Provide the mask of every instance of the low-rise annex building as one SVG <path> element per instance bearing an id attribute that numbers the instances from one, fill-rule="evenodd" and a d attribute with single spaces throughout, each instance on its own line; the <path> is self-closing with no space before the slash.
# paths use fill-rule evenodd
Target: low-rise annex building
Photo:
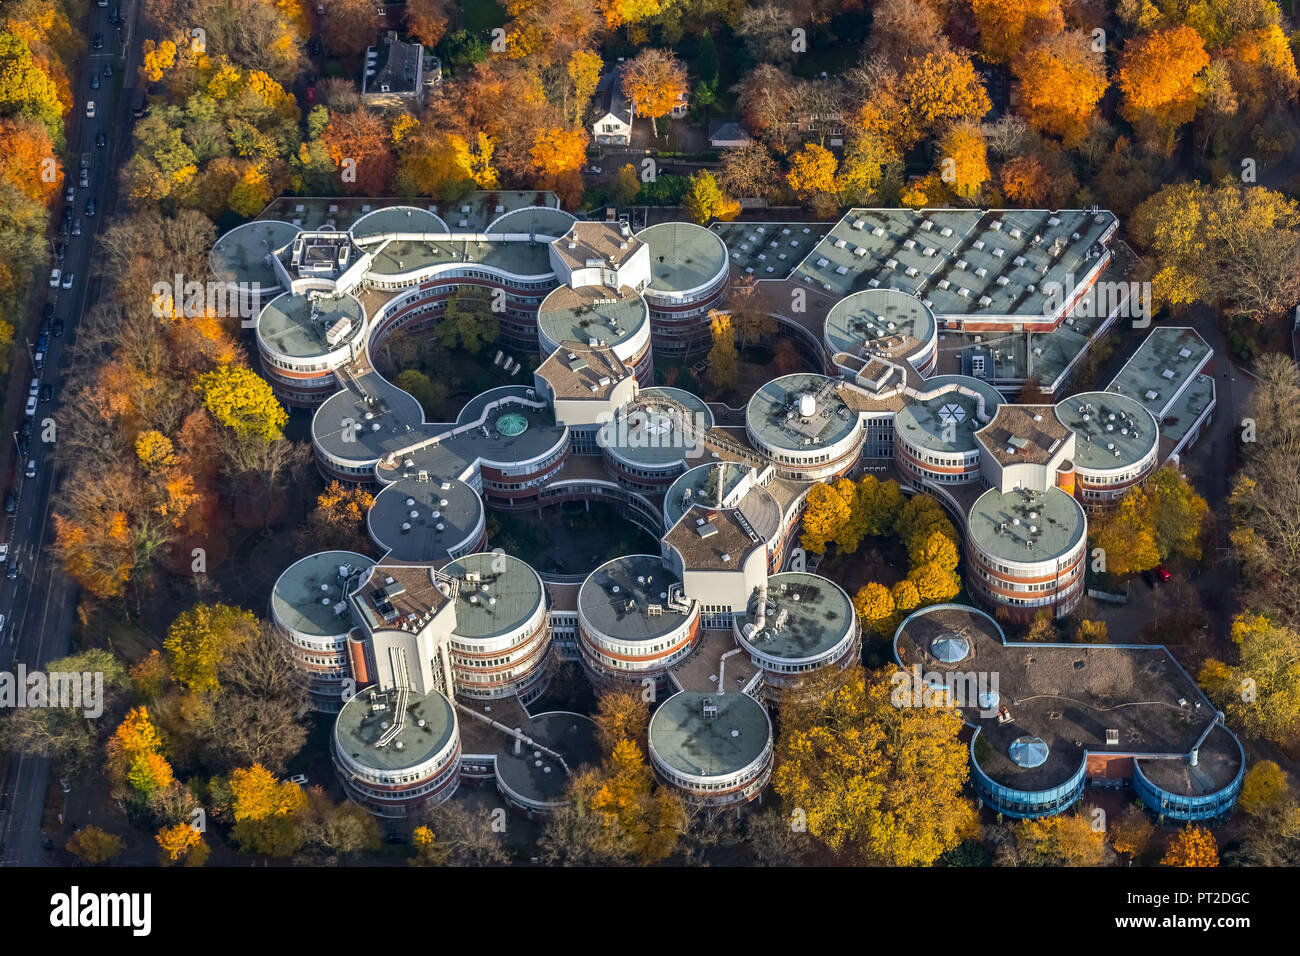
<path id="1" fill-rule="evenodd" d="M 969 744 L 973 787 L 983 803 L 1012 818 L 1035 818 L 1059 813 L 1077 803 L 1086 787 L 1132 787 L 1149 811 L 1177 821 L 1214 819 L 1230 811 L 1239 794 L 1245 766 L 1243 749 L 1212 704 L 1164 645 L 1008 643 L 995 619 L 974 608 L 949 603 L 919 610 L 902 622 L 894 636 L 894 657 L 900 668 L 895 690 L 917 707 L 937 698 L 958 708 L 973 732 Z"/>

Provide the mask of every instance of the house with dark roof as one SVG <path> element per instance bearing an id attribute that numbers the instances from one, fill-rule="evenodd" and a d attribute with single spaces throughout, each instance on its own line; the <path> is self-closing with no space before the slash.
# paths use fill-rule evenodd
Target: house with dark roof
<path id="1" fill-rule="evenodd" d="M 421 44 L 399 40 L 396 31 L 388 31 L 378 45 L 367 48 L 361 83 L 361 96 L 366 105 L 382 109 L 423 104 L 430 92 L 440 87 L 441 81 L 440 60 Z"/>

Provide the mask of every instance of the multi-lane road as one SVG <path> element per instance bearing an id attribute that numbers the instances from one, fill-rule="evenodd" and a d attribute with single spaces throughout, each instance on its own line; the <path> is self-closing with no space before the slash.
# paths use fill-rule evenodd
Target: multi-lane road
<path id="1" fill-rule="evenodd" d="M 28 455 L 18 455 L 16 445 L 26 410 L 16 401 L 4 425 L 16 463 L 12 489 L 18 500 L 16 513 L 4 516 L 4 536 L 9 546 L 8 565 L 18 568 L 17 579 L 0 579 L 0 612 L 6 619 L 0 638 L 0 669 L 13 671 L 19 661 L 32 671 L 68 653 L 77 591 L 51 556 L 53 492 L 61 480 L 55 469 L 54 450 L 57 441 L 63 354 L 75 337 L 82 314 L 99 293 L 102 280 L 94 274 L 93 248 L 102 223 L 117 209 L 117 171 L 128 155 L 134 95 L 139 81 L 138 0 L 109 0 L 109 6 L 91 5 L 87 27 L 87 49 L 71 82 L 76 100 L 67 120 L 68 161 L 65 165 L 65 186 L 76 186 L 74 200 L 57 208 L 52 217 L 51 241 L 65 243 L 64 260 L 53 264 L 75 277 L 71 289 L 48 289 L 48 300 L 66 329 L 61 337 L 49 336 L 42 370 L 34 370 L 35 333 L 15 350 L 13 375 L 25 383 L 36 377 L 53 387 L 52 401 L 38 404 L 32 423 Z M 0 781 L 0 865 L 39 865 L 47 859 L 40 825 L 51 774 L 49 760 L 5 754 Z M 81 235 L 58 236 L 66 204 L 71 207 Z M 82 155 L 90 156 L 89 186 L 83 189 L 79 184 Z M 37 461 L 36 477 L 26 478 L 27 459 Z M 86 216 L 86 200 L 95 199 L 96 215 Z M 87 101 L 95 102 L 94 117 L 87 115 Z M 94 36 L 102 36 L 102 49 L 94 49 Z M 33 280 L 44 284 L 49 277 L 41 274 Z M 101 133 L 106 144 L 96 145 Z"/>

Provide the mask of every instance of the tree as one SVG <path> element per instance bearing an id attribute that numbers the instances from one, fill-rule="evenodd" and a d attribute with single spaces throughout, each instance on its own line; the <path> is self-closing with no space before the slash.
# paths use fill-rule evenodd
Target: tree
<path id="1" fill-rule="evenodd" d="M 172 772 L 170 766 L 162 754 L 162 741 L 144 706 L 130 711 L 109 740 L 107 747 L 107 760 L 108 774 L 115 793 L 123 795 L 131 793 L 146 800 L 156 792 L 171 786 Z"/>
<path id="2" fill-rule="evenodd" d="M 629 163 L 621 167 L 616 174 L 614 180 L 609 189 L 610 202 L 616 206 L 626 206 L 634 200 L 641 187 L 641 183 L 635 167 Z"/>
<path id="3" fill-rule="evenodd" d="M 494 812 L 484 806 L 472 811 L 459 801 L 448 801 L 432 809 L 426 815 L 428 825 L 420 828 L 429 835 L 416 837 L 417 855 L 411 862 L 417 865 L 448 865 L 473 866 L 502 865 L 510 862 L 510 855 L 502 837 L 504 830 L 493 822 Z"/>
<path id="4" fill-rule="evenodd" d="M 423 45 L 433 47 L 442 39 L 450 23 L 452 12 L 448 0 L 406 0 L 405 17 L 408 32 Z"/>
<path id="5" fill-rule="evenodd" d="M 786 179 L 790 187 L 802 201 L 808 201 L 821 194 L 835 193 L 837 189 L 836 175 L 838 167 L 838 162 L 830 151 L 816 144 L 810 143 L 805 145 L 791 157 Z"/>
<path id="6" fill-rule="evenodd" d="M 942 34 L 944 19 L 938 5 L 930 2 L 911 0 L 881 0 L 873 6 L 869 50 L 896 66 L 909 57 L 918 57 L 948 48 L 946 39 Z"/>
<path id="7" fill-rule="evenodd" d="M 328 15 L 321 19 L 321 29 L 326 46 L 331 52 L 349 57 L 357 56 L 363 53 L 379 32 L 374 3 L 369 0 L 331 0 Z"/>
<path id="8" fill-rule="evenodd" d="M 119 836 L 107 832 L 98 827 L 92 825 L 77 829 L 69 839 L 65 847 L 69 852 L 93 865 L 107 862 L 121 853 L 124 843 Z"/>
<path id="9" fill-rule="evenodd" d="M 1105 864 L 1107 851 L 1103 830 L 1094 828 L 1084 816 L 1077 814 L 1060 814 L 1041 818 L 1021 820 L 1016 826 L 1015 835 L 1019 851 L 1029 865 L 1070 866 L 1099 866 Z"/>
<path id="10" fill-rule="evenodd" d="M 1109 835 L 1112 848 L 1118 853 L 1126 856 L 1131 860 L 1142 854 L 1146 849 L 1154 835 L 1155 829 L 1144 811 L 1135 804 L 1130 804 L 1109 829 Z"/>
<path id="11" fill-rule="evenodd" d="M 1079 643 L 1107 643 L 1108 629 L 1105 621 L 1097 621 L 1081 619 L 1076 630 L 1075 640 Z"/>
<path id="12" fill-rule="evenodd" d="M 707 170 L 701 170 L 690 176 L 690 185 L 683 199 L 684 209 L 691 220 L 702 225 L 715 218 L 725 222 L 736 218 L 740 211 L 739 203 L 724 195 L 714 175 Z"/>
<path id="13" fill-rule="evenodd" d="M 1027 208 L 1040 208 L 1046 202 L 1051 185 L 1050 177 L 1040 160 L 1032 156 L 1015 156 L 1002 165 L 1000 172 L 1000 180 L 1003 193 L 1007 199 Z M 1026 387 L 1032 384 L 1027 381 Z"/>
<path id="14" fill-rule="evenodd" d="M 971 0 L 971 7 L 980 36 L 981 48 L 985 58 L 991 62 L 1007 63 L 1035 39 L 1060 33 L 1065 24 L 1059 0 L 1028 0 L 1024 3 L 1013 0 Z"/>
<path id="15" fill-rule="evenodd" d="M 833 670 L 809 678 L 808 693 L 788 694 L 781 700 L 774 789 L 788 805 L 805 811 L 808 831 L 834 852 L 847 854 L 862 862 L 894 866 L 927 865 L 962 842 L 977 827 L 974 806 L 961 794 L 970 770 L 966 748 L 959 738 L 963 721 L 951 707 L 895 707 L 892 701 L 892 667 L 869 674 L 856 664 L 841 672 Z"/>
<path id="16" fill-rule="evenodd" d="M 926 135 L 937 133 L 949 124 L 965 119 L 979 121 L 991 108 L 991 102 L 969 58 L 957 52 L 943 51 L 905 60 L 904 71 L 897 83 L 903 106 L 898 118 L 903 142 L 909 145 L 918 141 Z"/>
<path id="17" fill-rule="evenodd" d="M 709 375 L 716 387 L 725 391 L 734 391 L 739 385 L 739 361 L 730 314 L 712 309 L 709 314 L 712 343 L 708 358 L 710 364 Z"/>
<path id="18" fill-rule="evenodd" d="M 730 195 L 744 197 L 771 198 L 780 181 L 779 169 L 767 146 L 760 142 L 751 142 L 742 147 L 722 149 L 722 164 L 717 174 L 718 184 Z"/>
<path id="19" fill-rule="evenodd" d="M 367 516 L 374 503 L 374 496 L 362 486 L 345 486 L 333 479 L 317 498 L 315 509 L 308 515 L 306 524 L 298 536 L 299 547 L 304 553 L 332 549 L 348 550 L 366 554 L 371 546 L 367 530 Z M 402 377 L 398 376 L 397 385 L 404 388 Z"/>
<path id="20" fill-rule="evenodd" d="M 811 488 L 806 496 L 800 543 L 805 551 L 819 554 L 825 551 L 827 543 L 833 539 L 843 525 L 849 521 L 852 513 L 852 507 L 834 487 L 823 483 L 817 483 Z"/>
<path id="21" fill-rule="evenodd" d="M 875 582 L 869 582 L 857 592 L 853 600 L 853 606 L 863 627 L 869 631 L 882 635 L 888 634 L 892 631 L 896 608 L 891 590 Z"/>
<path id="22" fill-rule="evenodd" d="M 636 115 L 650 118 L 658 135 L 658 119 L 667 114 L 686 97 L 687 77 L 685 68 L 670 51 L 654 48 L 645 48 L 625 64 L 622 75 L 622 91 L 634 108 Z"/>
<path id="23" fill-rule="evenodd" d="M 1125 45 L 1120 65 L 1118 84 L 1123 95 L 1121 113 L 1134 124 L 1142 140 L 1166 153 L 1170 152 L 1177 129 L 1192 120 L 1199 105 L 1199 95 L 1196 77 L 1210 62 L 1201 37 L 1189 26 L 1171 26 L 1130 40 Z"/>
<path id="24" fill-rule="evenodd" d="M 35 58 L 26 40 L 10 32 L 0 32 L 0 116 L 18 116 L 38 122 L 45 126 L 52 141 L 61 146 L 63 138 L 62 115 L 65 111 L 56 83 Z"/>
<path id="25" fill-rule="evenodd" d="M 961 122 L 953 126 L 941 140 L 938 153 L 941 177 L 958 197 L 969 200 L 975 199 L 980 189 L 990 176 L 985 142 L 977 124 L 970 122 Z"/>
<path id="26" fill-rule="evenodd" d="M 1285 774 L 1273 761 L 1259 761 L 1246 773 L 1238 805 L 1249 819 L 1241 845 L 1231 854 L 1231 862 L 1240 865 L 1271 866 L 1290 866 L 1300 862 L 1300 805 L 1291 791 Z"/>
<path id="27" fill-rule="evenodd" d="M 363 807 L 349 800 L 335 804 L 320 787 L 313 787 L 306 793 L 307 805 L 299 820 L 302 842 L 314 854 L 333 862 L 341 857 L 378 849 L 382 841 L 377 819 Z"/>
<path id="28" fill-rule="evenodd" d="M 1285 311 L 1300 298 L 1300 277 L 1294 269 L 1300 265 L 1300 205 L 1282 194 L 1262 187 L 1226 182 L 1214 188 L 1195 183 L 1167 186 L 1137 206 L 1131 226 L 1134 239 L 1156 258 L 1152 289 L 1154 307 L 1205 301 L 1239 314 L 1261 320 Z"/>
<path id="29" fill-rule="evenodd" d="M 219 690 L 218 670 L 225 657 L 237 646 L 255 636 L 258 631 L 258 622 L 250 612 L 224 604 L 199 604 L 177 616 L 169 628 L 164 645 L 171 671 L 181 683 L 194 692 L 209 693 Z"/>
<path id="30" fill-rule="evenodd" d="M 603 750 L 611 752 L 620 740 L 631 740 L 645 747 L 649 720 L 649 705 L 637 689 L 613 689 L 600 694 L 593 719 L 596 725 L 598 737 Z"/>
<path id="31" fill-rule="evenodd" d="M 1020 109 L 1035 128 L 1062 138 L 1067 146 L 1077 145 L 1087 134 L 1089 122 L 1107 89 L 1107 76 L 1103 57 L 1091 49 L 1091 37 L 1080 31 L 1070 31 L 1043 40 L 1031 46 L 1015 59 L 1013 68 L 1020 84 Z"/>
<path id="32" fill-rule="evenodd" d="M 1300 736 L 1300 661 L 1296 658 L 1295 649 L 1300 643 L 1300 634 L 1260 614 L 1245 611 L 1235 618 L 1232 627 L 1232 639 L 1238 646 L 1239 663 L 1232 667 L 1210 657 L 1202 666 L 1198 680 L 1225 710 L 1232 721 L 1250 735 L 1262 737 L 1282 746 L 1291 746 Z"/>
<path id="33" fill-rule="evenodd" d="M 294 783 L 277 781 L 272 773 L 258 764 L 248 768 L 235 770 L 229 781 L 232 815 L 235 822 L 232 834 L 244 851 L 277 856 L 291 856 L 303 844 L 303 835 L 298 826 L 298 819 L 307 808 L 307 797 L 301 787 Z"/>
<path id="34" fill-rule="evenodd" d="M 248 368 L 226 365 L 200 377 L 194 389 L 201 394 L 204 404 L 220 423 L 233 430 L 238 437 L 269 443 L 281 437 L 281 429 L 288 419 L 287 413 L 276 398 L 267 381 Z"/>
<path id="35" fill-rule="evenodd" d="M 436 336 L 446 349 L 462 348 L 472 355 L 477 355 L 487 345 L 496 340 L 499 334 L 499 322 L 496 311 L 492 307 L 492 299 L 488 290 L 480 286 L 463 285 L 448 298 L 442 318 L 434 331 Z"/>
<path id="36" fill-rule="evenodd" d="M 586 109 L 599 83 L 603 62 L 599 54 L 588 50 L 574 50 L 567 63 L 567 71 L 573 90 L 573 109 L 571 114 L 573 123 L 579 125 Z"/>
<path id="37" fill-rule="evenodd" d="M 335 188 L 347 194 L 373 196 L 389 194 L 396 166 L 391 136 L 382 119 L 376 113 L 363 109 L 345 112 L 335 109 L 330 112 L 330 120 L 320 137 L 330 159 L 338 170 L 339 179 Z"/>
<path id="38" fill-rule="evenodd" d="M 1251 816 L 1259 816 L 1287 803 L 1291 800 L 1285 772 L 1273 760 L 1263 760 L 1254 764 L 1243 779 L 1238 805 L 1242 811 Z"/>
<path id="39" fill-rule="evenodd" d="M 1218 850 L 1216 841 L 1208 829 L 1194 825 L 1185 828 L 1174 837 L 1161 861 L 1161 865 L 1175 867 L 1218 867 Z"/>
<path id="40" fill-rule="evenodd" d="M 548 128 L 542 130 L 535 141 L 531 151 L 533 165 L 542 173 L 552 177 L 575 172 L 581 168 L 585 160 L 589 137 L 585 129 Z"/>
<path id="41" fill-rule="evenodd" d="M 189 867 L 198 867 L 203 865 L 211 852 L 201 833 L 190 823 L 180 822 L 171 826 L 165 827 L 156 834 L 155 839 L 159 846 L 159 860 L 161 865 L 168 866 L 179 864 Z"/>

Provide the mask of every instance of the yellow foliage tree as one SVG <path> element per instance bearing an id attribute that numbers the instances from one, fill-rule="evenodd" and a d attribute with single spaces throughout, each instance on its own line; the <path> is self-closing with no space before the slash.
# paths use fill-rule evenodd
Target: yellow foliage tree
<path id="1" fill-rule="evenodd" d="M 891 625 L 896 609 L 891 590 L 876 582 L 869 582 L 857 592 L 853 600 L 853 606 L 863 627 L 878 634 L 886 634 L 892 629 Z"/>
<path id="2" fill-rule="evenodd" d="M 1217 867 L 1219 862 L 1217 842 L 1209 830 L 1200 826 L 1193 825 L 1185 828 L 1173 838 L 1161 862 L 1163 866 L 1190 868 L 1208 868 Z"/>
<path id="3" fill-rule="evenodd" d="M 1060 0 L 970 0 L 975 22 L 980 34 L 981 51 L 989 62 L 1006 63 L 1035 39 L 1060 33 L 1065 25 Z"/>
<path id="4" fill-rule="evenodd" d="M 827 545 L 838 533 L 851 516 L 851 506 L 833 486 L 818 483 L 810 489 L 806 501 L 801 539 L 801 546 L 807 551 L 820 554 L 825 551 Z"/>
<path id="5" fill-rule="evenodd" d="M 1199 104 L 1197 76 L 1210 62 L 1201 37 L 1191 27 L 1179 25 L 1157 30 L 1127 42 L 1121 60 L 1118 84 L 1123 95 L 1121 113 L 1134 124 L 1143 140 L 1167 152 L 1172 146 L 1177 129 L 1192 120 Z"/>
<path id="6" fill-rule="evenodd" d="M 964 199 L 973 200 L 990 176 L 985 139 L 978 126 L 971 122 L 961 122 L 953 126 L 942 138 L 938 152 L 940 177 L 956 195 Z"/>
<path id="7" fill-rule="evenodd" d="M 1092 826 L 1089 820 L 1078 814 L 1060 814 L 1041 818 L 1021 820 L 1016 826 L 1017 847 L 1030 861 L 1041 865 L 1072 866 L 1098 866 L 1103 864 L 1106 854 L 1106 845 L 1103 831 Z"/>
<path id="8" fill-rule="evenodd" d="M 836 174 L 839 163 L 830 151 L 815 143 L 807 143 L 791 157 L 786 179 L 790 187 L 801 200 L 806 201 L 816 196 L 837 192 Z"/>
<path id="9" fill-rule="evenodd" d="M 218 669 L 228 651 L 255 635 L 259 626 L 257 619 L 251 612 L 225 604 L 198 604 L 193 608 L 181 613 L 169 627 L 164 646 L 172 673 L 193 692 L 211 693 L 219 690 Z"/>
<path id="10" fill-rule="evenodd" d="M 1086 136 L 1088 124 L 1107 89 L 1107 78 L 1103 55 L 1093 51 L 1091 37 L 1073 30 L 1032 45 L 1014 61 L 1014 69 L 1020 84 L 1020 109 L 1030 124 L 1042 131 L 1062 138 L 1066 146 L 1076 146 Z"/>

